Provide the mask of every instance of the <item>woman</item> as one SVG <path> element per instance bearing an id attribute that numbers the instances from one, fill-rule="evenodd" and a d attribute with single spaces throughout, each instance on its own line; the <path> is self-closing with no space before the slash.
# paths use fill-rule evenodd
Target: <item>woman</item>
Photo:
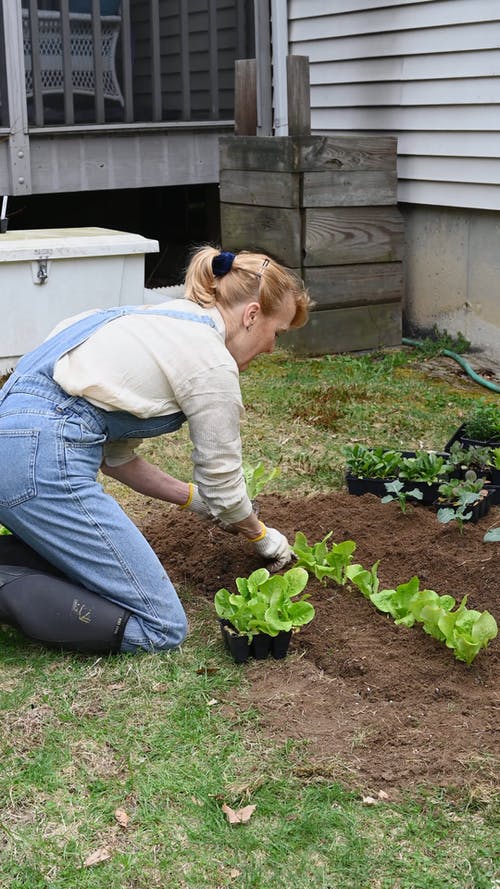
<path id="1" fill-rule="evenodd" d="M 133 306 L 85 313 L 60 324 L 42 345 L 22 358 L 0 394 L 0 520 L 15 536 L 0 538 L 0 622 L 13 624 L 32 638 L 67 649 L 102 651 L 164 650 L 179 646 L 187 632 L 186 616 L 168 575 L 138 529 L 96 480 L 99 470 L 148 496 L 163 500 L 229 527 L 251 543 L 260 557 L 277 571 L 291 559 L 290 546 L 282 533 L 259 522 L 248 499 L 242 471 L 239 425 L 242 406 L 238 376 L 259 353 L 272 352 L 277 335 L 307 322 L 309 299 L 301 281 L 266 255 L 243 252 L 235 254 L 204 246 L 194 254 L 186 275 L 185 298 L 154 306 Z M 141 439 L 176 431 L 187 420 L 193 450 L 194 484 L 173 478 L 134 453 Z"/>

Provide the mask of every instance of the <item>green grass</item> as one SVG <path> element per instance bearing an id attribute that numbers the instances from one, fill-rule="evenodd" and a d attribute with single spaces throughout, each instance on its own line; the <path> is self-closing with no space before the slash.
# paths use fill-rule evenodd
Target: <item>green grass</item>
<path id="1" fill-rule="evenodd" d="M 165 656 L 90 658 L 56 654 L 23 645 L 15 633 L 6 630 L 2 637 L 2 723 L 10 728 L 2 737 L 0 788 L 0 885 L 15 889 L 74 889 L 111 889 L 161 887 L 204 889 L 234 886 L 257 889 L 294 885 L 295 889 L 376 889 L 441 889 L 445 887 L 491 889 L 494 876 L 494 807 L 488 797 L 477 800 L 465 793 L 430 790 L 372 806 L 362 803 L 362 790 L 347 790 L 333 773 L 325 776 L 307 770 L 307 745 L 267 742 L 259 730 L 257 714 L 236 705 L 245 672 L 228 661 L 221 649 L 208 603 L 192 611 L 194 630 L 181 652 Z M 235 809 L 250 804 L 257 807 L 248 824 L 230 826 L 221 810 L 223 802 Z M 104 847 L 111 857 L 95 867 L 83 867 L 88 855 Z M 131 820 L 125 830 L 116 823 L 115 809 L 124 809 Z"/>
<path id="2" fill-rule="evenodd" d="M 57 654 L 24 642 L 13 629 L 0 631 L 0 885 L 14 889 L 226 889 L 275 889 L 282 886 L 298 889 L 498 889 L 495 799 L 479 768 L 466 789 L 419 788 L 397 799 L 366 806 L 361 797 L 377 789 L 348 786 L 341 762 L 326 773 L 309 768 L 306 744 L 267 740 L 259 724 L 259 714 L 243 705 L 246 671 L 232 664 L 223 651 L 211 606 L 198 601 L 193 591 L 181 590 L 191 620 L 191 633 L 181 651 L 167 655 L 92 657 Z M 273 491 L 327 490 L 340 484 L 343 472 L 342 446 L 355 440 L 392 446 L 441 448 L 461 421 L 463 413 L 484 392 L 472 383 L 459 386 L 427 376 L 414 354 L 395 352 L 294 361 L 284 352 L 257 361 L 242 379 L 247 415 L 243 428 L 244 459 L 282 465 L 282 475 L 271 483 Z M 144 443 L 142 452 L 174 474 L 191 477 L 188 437 L 183 433 Z M 248 824 L 230 826 L 221 808 L 224 803 L 235 809 L 250 804 L 257 806 Z M 110 857 L 94 867 L 84 866 L 88 855 L 104 847 Z M 124 809 L 130 820 L 127 828 L 118 826 L 115 810 Z M 116 494 L 126 504 L 125 489 L 116 486 Z"/>

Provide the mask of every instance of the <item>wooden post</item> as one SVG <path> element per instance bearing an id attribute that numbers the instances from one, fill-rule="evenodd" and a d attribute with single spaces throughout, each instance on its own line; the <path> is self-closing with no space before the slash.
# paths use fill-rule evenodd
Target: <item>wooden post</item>
<path id="1" fill-rule="evenodd" d="M 288 114 L 288 136 L 309 136 L 311 131 L 310 87 L 309 66 L 309 60 L 308 56 L 289 55 L 286 60 L 287 66 L 287 92 Z"/>
<path id="2" fill-rule="evenodd" d="M 257 59 L 235 60 L 235 135 L 246 136 L 255 136 L 257 131 Z"/>

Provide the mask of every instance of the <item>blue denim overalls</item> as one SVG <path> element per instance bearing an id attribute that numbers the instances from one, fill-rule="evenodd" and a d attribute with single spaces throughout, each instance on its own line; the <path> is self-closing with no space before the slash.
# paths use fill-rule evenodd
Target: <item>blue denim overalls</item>
<path id="1" fill-rule="evenodd" d="M 52 378 L 54 366 L 60 357 L 83 342 L 103 325 L 122 315 L 135 314 L 156 314 L 216 326 L 210 316 L 175 310 L 141 308 L 130 306 L 100 311 L 81 319 L 47 340 L 20 360 L 15 371 L 0 391 L 0 521 L 72 580 L 129 609 L 133 613 L 127 624 L 121 648 L 125 651 L 167 649 L 181 644 L 187 630 L 185 614 L 171 581 L 149 544 L 113 498 L 106 494 L 96 479 L 101 462 L 104 442 L 124 439 L 152 437 L 177 430 L 186 419 L 182 412 L 145 419 L 120 411 L 107 412 L 92 405 L 85 398 L 69 396 Z"/>

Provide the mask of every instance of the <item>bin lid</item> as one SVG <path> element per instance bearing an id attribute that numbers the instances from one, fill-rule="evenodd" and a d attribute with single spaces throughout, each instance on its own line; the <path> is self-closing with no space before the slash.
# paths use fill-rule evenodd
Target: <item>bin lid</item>
<path id="1" fill-rule="evenodd" d="M 64 258 L 90 257 L 112 255 L 141 254 L 159 251 L 159 242 L 137 234 L 96 227 L 83 227 L 81 228 L 65 228 L 30 230 L 10 231 L 0 235 L 0 263 L 39 259 L 41 257 L 47 257 L 51 259 Z"/>

